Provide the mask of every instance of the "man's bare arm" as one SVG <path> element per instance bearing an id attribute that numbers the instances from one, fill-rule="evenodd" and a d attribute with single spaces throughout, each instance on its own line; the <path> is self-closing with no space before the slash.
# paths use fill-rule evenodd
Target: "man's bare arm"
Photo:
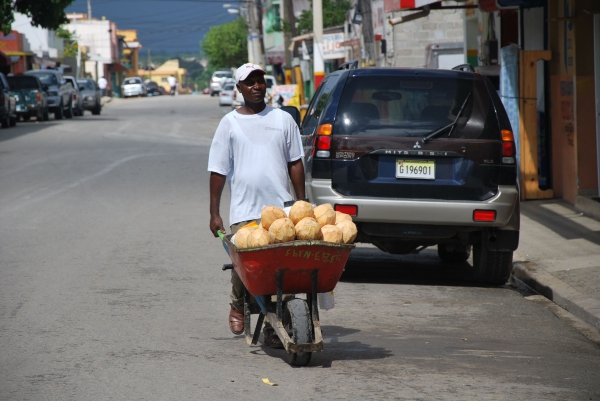
<path id="1" fill-rule="evenodd" d="M 221 230 L 223 233 L 227 233 L 223 226 L 223 222 L 220 213 L 220 203 L 221 197 L 226 181 L 226 176 L 211 171 L 210 182 L 210 220 L 209 227 L 214 236 L 218 237 L 217 230 Z"/>
<path id="2" fill-rule="evenodd" d="M 288 171 L 297 199 L 305 199 L 305 181 L 304 168 L 302 158 L 292 162 L 288 162 Z"/>

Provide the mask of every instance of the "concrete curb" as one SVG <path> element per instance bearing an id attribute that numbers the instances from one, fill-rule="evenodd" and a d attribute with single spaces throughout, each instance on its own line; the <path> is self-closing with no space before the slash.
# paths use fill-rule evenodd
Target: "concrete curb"
<path id="1" fill-rule="evenodd" d="M 516 262 L 513 266 L 512 278 L 516 279 L 532 289 L 555 303 L 600 331 L 600 301 L 589 297 L 574 288 L 561 280 L 555 277 L 534 263 L 528 262 Z"/>

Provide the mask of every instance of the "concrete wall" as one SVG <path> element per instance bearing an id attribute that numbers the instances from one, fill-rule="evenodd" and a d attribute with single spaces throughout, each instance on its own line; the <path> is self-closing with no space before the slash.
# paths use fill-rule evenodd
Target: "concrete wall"
<path id="1" fill-rule="evenodd" d="M 113 59 L 111 31 L 111 23 L 107 20 L 78 20 L 67 25 L 67 29 L 71 32 L 75 34 L 78 39 L 79 43 L 87 48 L 89 54 L 97 55 L 101 58 L 108 60 L 112 60 Z"/>
<path id="2" fill-rule="evenodd" d="M 395 25 L 387 29 L 392 29 L 394 56 L 387 61 L 394 66 L 407 67 L 421 67 L 425 65 L 426 51 L 426 47 L 430 44 L 454 42 L 463 42 L 464 38 L 463 19 L 464 11 L 457 8 L 457 10 L 431 10 L 430 14 L 426 17 L 400 24 Z M 394 18 L 414 13 L 414 11 L 398 12 L 388 13 L 388 17 Z"/>

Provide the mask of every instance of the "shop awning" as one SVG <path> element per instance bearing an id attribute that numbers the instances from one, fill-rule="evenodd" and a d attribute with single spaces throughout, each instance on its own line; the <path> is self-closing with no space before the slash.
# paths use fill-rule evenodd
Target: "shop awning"
<path id="1" fill-rule="evenodd" d="M 44 67 L 53 69 L 57 67 L 58 62 L 49 59 L 36 56 L 34 56 L 33 59 L 33 63 Z"/>
<path id="2" fill-rule="evenodd" d="M 128 68 L 119 63 L 109 63 L 108 66 L 109 70 L 114 72 L 123 71 L 127 71 L 128 69 Z"/>
<path id="3" fill-rule="evenodd" d="M 443 0 L 384 0 L 384 11 L 387 12 L 406 10 L 419 8 L 433 3 L 437 3 Z"/>

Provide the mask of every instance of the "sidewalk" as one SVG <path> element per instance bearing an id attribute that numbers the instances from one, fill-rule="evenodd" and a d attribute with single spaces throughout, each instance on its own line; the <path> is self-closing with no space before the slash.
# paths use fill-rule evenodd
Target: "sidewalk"
<path id="1" fill-rule="evenodd" d="M 519 280 L 600 331 L 600 221 L 577 212 L 571 204 L 563 200 L 521 202 L 521 228 L 519 249 L 514 253 L 513 279 Z"/>

